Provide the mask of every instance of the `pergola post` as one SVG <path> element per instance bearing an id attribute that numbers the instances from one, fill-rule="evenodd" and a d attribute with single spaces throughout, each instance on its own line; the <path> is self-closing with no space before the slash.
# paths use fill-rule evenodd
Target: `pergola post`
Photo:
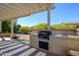
<path id="1" fill-rule="evenodd" d="M 12 19 L 11 22 L 11 38 L 14 33 L 14 19 Z"/>
<path id="2" fill-rule="evenodd" d="M 0 21 L 0 32 L 2 32 L 2 21 Z"/>
<path id="3" fill-rule="evenodd" d="M 47 18 L 48 30 L 50 30 L 50 25 L 51 20 L 50 16 L 51 18 L 50 10 L 50 8 L 47 12 Z"/>

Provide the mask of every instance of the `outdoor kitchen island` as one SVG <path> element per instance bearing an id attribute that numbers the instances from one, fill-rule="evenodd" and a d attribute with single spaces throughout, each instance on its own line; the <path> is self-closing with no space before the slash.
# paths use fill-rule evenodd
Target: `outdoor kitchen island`
<path id="1" fill-rule="evenodd" d="M 34 47 L 41 50 L 45 51 L 54 55 L 67 55 L 67 52 L 68 50 L 72 50 L 79 51 L 79 37 L 78 36 L 64 35 L 51 35 L 49 36 L 49 40 L 42 39 L 38 37 L 38 34 L 34 34 L 34 33 L 30 35 L 30 46 L 33 47 Z M 44 46 L 39 46 L 42 45 Z M 68 53 L 69 53 L 69 52 L 68 51 Z"/>
<path id="2" fill-rule="evenodd" d="M 30 45 L 31 47 L 35 47 L 35 48 L 39 49 L 48 53 L 49 53 L 53 54 L 51 53 L 52 47 L 52 43 L 55 42 L 51 39 L 50 38 L 52 35 L 53 34 L 49 31 L 44 31 L 47 33 L 43 33 L 43 31 L 41 31 L 37 34 L 38 33 L 32 33 L 30 36 Z M 42 32 L 42 33 L 41 34 L 41 32 Z M 51 48 L 50 49 L 50 47 L 51 47 Z"/>

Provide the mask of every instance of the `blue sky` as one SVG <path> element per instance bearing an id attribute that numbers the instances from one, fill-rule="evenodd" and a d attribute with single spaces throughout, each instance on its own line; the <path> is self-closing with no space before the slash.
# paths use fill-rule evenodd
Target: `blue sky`
<path id="1" fill-rule="evenodd" d="M 59 3 L 55 4 L 56 8 L 53 10 L 51 10 L 51 25 L 54 24 L 59 24 L 65 22 L 79 22 L 79 3 Z M 24 17 L 17 19 L 17 24 L 19 24 L 23 26 L 33 26 L 40 23 L 47 23 L 47 11 L 43 11 L 45 12 L 42 12 L 35 14 L 32 15 L 27 17 Z"/>

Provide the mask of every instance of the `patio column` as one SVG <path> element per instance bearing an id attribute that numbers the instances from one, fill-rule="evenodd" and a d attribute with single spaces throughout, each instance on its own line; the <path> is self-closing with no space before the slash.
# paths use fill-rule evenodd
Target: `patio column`
<path id="1" fill-rule="evenodd" d="M 12 19 L 11 22 L 11 38 L 14 32 L 14 19 Z"/>
<path id="2" fill-rule="evenodd" d="M 50 10 L 47 11 L 47 17 L 49 18 L 47 18 L 48 30 L 50 30 L 50 26 L 51 18 L 50 19 L 51 15 L 50 14 Z"/>
<path id="3" fill-rule="evenodd" d="M 2 32 L 2 21 L 0 21 L 0 32 Z"/>

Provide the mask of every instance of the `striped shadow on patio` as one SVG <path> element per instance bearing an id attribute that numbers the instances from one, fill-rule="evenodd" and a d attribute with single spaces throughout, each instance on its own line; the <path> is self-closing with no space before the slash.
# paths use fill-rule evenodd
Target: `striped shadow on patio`
<path id="1" fill-rule="evenodd" d="M 1 41 L 0 44 L 0 56 L 45 56 L 49 55 L 45 52 L 38 50 L 34 48 L 29 47 L 29 41 Z"/>

